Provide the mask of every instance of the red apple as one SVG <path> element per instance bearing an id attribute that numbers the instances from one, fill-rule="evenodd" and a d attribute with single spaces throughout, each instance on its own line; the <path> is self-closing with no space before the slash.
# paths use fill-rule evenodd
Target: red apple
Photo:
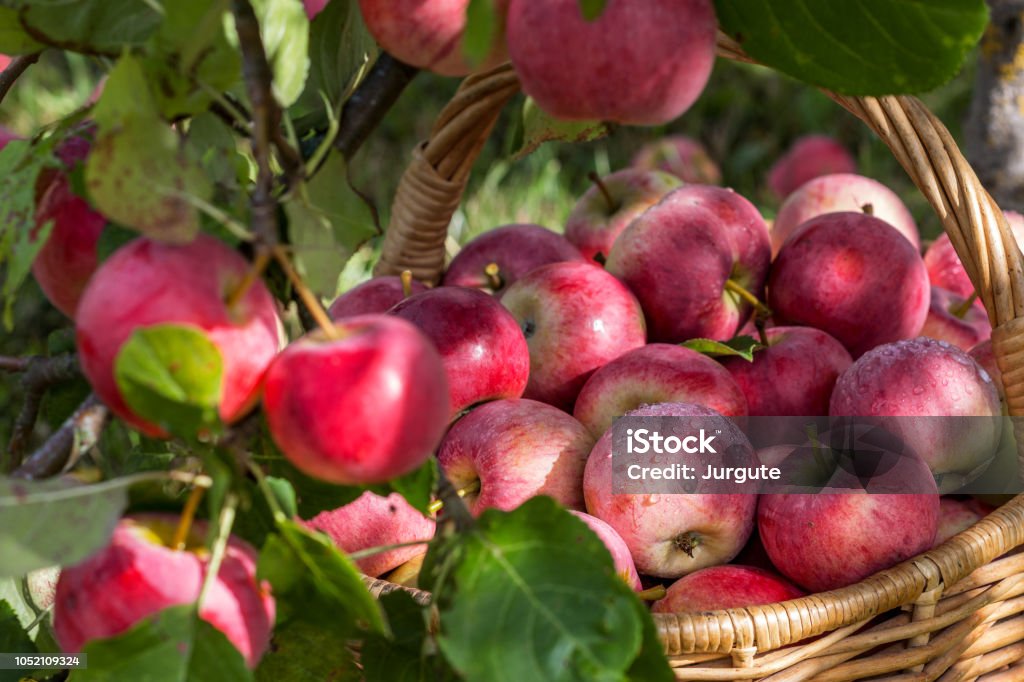
<path id="1" fill-rule="evenodd" d="M 608 271 L 622 280 L 636 295 L 642 305 L 652 341 L 677 342 L 699 337 L 721 340 L 732 338 L 751 313 L 751 306 L 728 288 L 738 285 L 755 296 L 760 295 L 771 259 L 766 225 L 755 208 L 732 190 L 707 186 L 687 186 L 673 191 L 635 220 L 615 241 L 606 265 Z"/>
<path id="2" fill-rule="evenodd" d="M 935 542 L 936 547 L 952 537 L 972 526 L 994 510 L 995 508 L 983 502 L 973 499 L 960 499 L 944 496 L 940 500 L 938 527 Z"/>
<path id="3" fill-rule="evenodd" d="M 375 547 L 419 541 L 429 541 L 434 535 L 436 522 L 424 516 L 407 502 L 400 493 L 392 493 L 385 497 L 367 491 L 351 503 L 330 511 L 323 511 L 304 524 L 325 533 L 343 552 L 352 553 Z M 360 571 L 371 577 L 377 577 L 426 552 L 427 544 L 390 549 L 355 561 Z"/>
<path id="4" fill-rule="evenodd" d="M 582 387 L 595 370 L 630 350 L 643 346 L 645 342 L 644 318 L 639 303 L 624 285 L 603 269 L 586 263 L 566 262 L 543 266 L 523 276 L 505 292 L 500 301 L 517 319 L 526 337 L 530 358 L 530 376 L 524 396 L 570 411 Z"/>
<path id="5" fill-rule="evenodd" d="M 184 551 L 170 548 L 178 522 L 177 516 L 162 514 L 140 514 L 122 519 L 116 526 L 110 544 L 78 565 L 64 568 L 58 581 L 53 618 L 54 633 L 62 651 L 78 654 L 89 641 L 117 636 L 142 620 L 168 607 L 194 603 L 199 596 L 211 558 L 205 546 L 207 523 L 194 520 Z M 275 618 L 275 603 L 267 584 L 256 579 L 256 551 L 246 543 L 232 536 L 228 542 L 223 560 L 199 610 L 199 616 L 222 632 L 241 653 L 250 668 L 254 668 L 268 647 Z"/>
<path id="6" fill-rule="evenodd" d="M 535 268 L 552 263 L 567 261 L 588 261 L 565 237 L 539 225 L 527 224 L 514 224 L 500 227 L 481 234 L 466 244 L 452 260 L 443 278 L 444 286 L 459 286 L 481 289 L 499 295 L 519 278 Z M 492 266 L 497 268 L 492 273 L 488 270 Z"/>
<path id="7" fill-rule="evenodd" d="M 410 322 L 387 315 L 365 315 L 336 322 L 336 338 L 330 338 L 320 329 L 293 342 L 275 358 L 265 376 L 264 407 L 272 438 L 292 464 L 309 475 L 336 484 L 363 484 L 383 482 L 412 471 L 425 462 L 439 442 L 447 424 L 450 412 L 444 366 L 433 344 Z"/>
<path id="8" fill-rule="evenodd" d="M 999 398 L 991 379 L 965 352 L 947 343 L 924 337 L 883 345 L 865 354 L 839 377 L 831 398 L 830 416 L 884 417 L 878 423 L 901 438 L 905 445 L 924 459 L 934 475 L 941 492 L 952 492 L 977 477 L 989 466 L 999 443 L 1002 425 Z"/>
<path id="9" fill-rule="evenodd" d="M 615 418 L 644 405 L 669 402 L 695 404 L 711 408 L 726 416 L 740 416 L 748 414 L 746 400 L 740 388 L 725 369 L 709 357 L 684 347 L 671 344 L 650 344 L 628 352 L 597 370 L 585 384 L 575 404 L 574 415 L 597 438 L 604 434 L 612 425 Z"/>
<path id="10" fill-rule="evenodd" d="M 566 223 L 565 236 L 585 257 L 604 263 L 616 238 L 634 219 L 650 206 L 656 203 L 667 193 L 682 184 L 675 176 L 655 170 L 645 171 L 634 169 L 620 170 L 598 180 L 594 175 L 596 184 L 583 195 L 571 211 Z"/>
<path id="11" fill-rule="evenodd" d="M 587 461 L 583 484 L 587 511 L 612 526 L 628 546 L 639 572 L 652 576 L 674 578 L 710 566 L 729 562 L 743 547 L 752 531 L 757 498 L 755 485 L 735 485 L 736 493 L 722 493 L 721 486 L 702 482 L 688 494 L 649 492 L 651 481 L 631 481 L 629 487 L 636 492 L 613 493 L 613 478 L 627 475 L 621 470 L 630 464 L 628 454 L 613 462 L 612 450 L 613 430 L 608 430 L 597 442 Z M 692 435 L 699 427 L 716 434 L 717 454 L 703 453 L 686 456 L 686 460 L 701 476 L 709 466 L 757 465 L 756 458 L 745 436 L 731 421 L 708 408 L 683 403 L 664 403 L 642 407 L 627 413 L 627 417 L 674 417 L 671 434 Z"/>
<path id="12" fill-rule="evenodd" d="M 866 177 L 849 173 L 838 173 L 818 177 L 806 182 L 790 195 L 781 206 L 771 229 L 771 236 L 773 253 L 778 253 L 787 239 L 804 222 L 827 213 L 842 212 L 854 212 L 867 213 L 888 223 L 907 239 L 917 252 L 920 247 L 920 239 L 916 224 L 904 203 L 892 190 L 878 182 Z"/>
<path id="13" fill-rule="evenodd" d="M 937 529 L 939 509 L 939 494 L 895 494 L 855 492 L 830 492 L 826 489 L 816 493 L 786 493 L 761 495 L 758 507 L 758 527 L 761 539 L 772 562 L 783 574 L 798 585 L 812 592 L 831 590 L 851 584 L 931 548 Z"/>
<path id="14" fill-rule="evenodd" d="M 967 350 L 990 337 L 992 329 L 987 315 L 983 308 L 943 288 L 933 285 L 931 291 L 929 312 L 920 334 L 927 337 L 947 342 L 962 349 Z"/>
<path id="15" fill-rule="evenodd" d="M 665 597 L 652 604 L 652 613 L 698 612 L 747 607 L 774 603 L 804 596 L 804 592 L 781 577 L 761 568 L 738 565 L 726 565 L 706 568 L 680 578 L 668 588 Z"/>
<path id="16" fill-rule="evenodd" d="M 437 455 L 438 463 L 454 486 L 464 492 L 464 499 L 472 513 L 477 514 L 488 508 L 511 510 L 536 495 L 547 495 L 570 509 L 583 509 L 583 470 L 594 440 L 587 430 L 572 417 L 549 405 L 526 399 L 493 401 L 475 408 L 453 425 L 443 440 Z"/>
<path id="17" fill-rule="evenodd" d="M 714 61 L 717 24 L 711 0 L 649 0 L 640 3 L 623 0 L 609 0 L 596 20 L 585 18 L 577 0 L 509 0 L 507 30 L 508 52 L 526 94 L 534 98 L 542 109 L 561 119 L 600 119 L 626 124 L 660 125 L 678 117 L 691 106 L 705 87 Z"/>
<path id="18" fill-rule="evenodd" d="M 777 197 L 784 199 L 808 181 L 821 176 L 836 174 L 855 174 L 857 169 L 856 162 L 847 150 L 833 138 L 825 135 L 807 135 L 796 140 L 786 153 L 773 164 L 769 172 L 768 186 Z"/>
<path id="19" fill-rule="evenodd" d="M 402 62 L 446 76 L 460 76 L 468 74 L 473 69 L 464 52 L 463 37 L 470 0 L 358 0 L 366 27 L 383 49 Z M 489 53 L 480 69 L 499 64 L 507 58 L 503 31 L 500 30 L 508 0 L 492 0 L 499 27 Z"/>
<path id="20" fill-rule="evenodd" d="M 67 175 L 60 173 L 49 183 L 36 208 L 37 232 L 44 224 L 52 222 L 51 231 L 32 264 L 32 272 L 44 293 L 53 305 L 70 317 L 75 317 L 78 304 L 87 284 L 97 267 L 97 244 L 107 221 L 105 217 L 91 209 L 86 201 L 72 192 Z"/>
<path id="21" fill-rule="evenodd" d="M 522 397 L 530 372 L 530 358 L 527 343 L 516 319 L 492 296 L 480 291 L 458 287 L 442 287 L 415 295 L 397 304 L 389 313 L 416 324 L 434 344 L 440 353 L 446 371 L 452 418 L 475 404 L 497 399 Z"/>
<path id="22" fill-rule="evenodd" d="M 927 317 L 929 301 L 929 285 L 924 265 L 915 248 L 893 228 L 882 220 L 862 213 L 847 212 L 826 214 L 810 220 L 791 236 L 773 264 L 768 286 L 768 300 L 777 321 L 821 329 L 840 341 L 855 359 L 877 345 L 917 336 Z"/>
<path id="23" fill-rule="evenodd" d="M 384 313 L 407 297 L 400 276 L 379 276 L 368 280 L 340 295 L 329 307 L 328 312 L 332 319 L 336 321 L 347 317 L 375 313 Z M 427 291 L 427 287 L 416 280 L 410 280 L 410 295 Z"/>
<path id="24" fill-rule="evenodd" d="M 693 138 L 681 135 L 666 137 L 646 144 L 636 153 L 631 162 L 632 167 L 643 170 L 659 170 L 672 174 L 686 183 L 717 185 L 721 182 L 721 171 L 702 144 Z"/>
<path id="25" fill-rule="evenodd" d="M 750 416 L 816 416 L 828 414 L 829 399 L 838 376 L 850 366 L 852 359 L 842 344 L 824 332 L 808 327 L 795 327 L 783 326 L 768 328 L 766 332 L 767 348 L 755 352 L 752 362 L 740 357 L 721 357 L 720 362 L 730 373 L 746 399 Z"/>
<path id="26" fill-rule="evenodd" d="M 143 238 L 134 240 L 111 255 L 94 274 L 81 299 L 76 316 L 76 339 L 82 371 L 101 400 L 117 415 L 148 435 L 161 435 L 163 428 L 134 415 L 124 401 L 114 378 L 115 359 L 122 346 L 136 330 L 160 324 L 190 325 L 201 330 L 220 352 L 223 364 L 219 417 L 229 424 L 244 415 L 258 400 L 264 371 L 279 349 L 279 324 L 273 299 L 261 281 L 254 280 L 240 299 L 229 306 L 227 300 L 249 272 L 250 265 L 241 255 L 213 237 L 201 235 L 187 245 L 170 245 Z"/>
<path id="27" fill-rule="evenodd" d="M 943 233 L 925 250 L 924 261 L 928 270 L 930 280 L 933 285 L 944 288 L 964 298 L 968 298 L 975 292 L 974 287 L 947 234 Z M 1005 211 L 1004 216 L 1018 246 L 1024 245 L 1024 216 L 1014 211 Z"/>
<path id="28" fill-rule="evenodd" d="M 625 543 L 615 530 L 605 522 L 591 515 L 575 510 L 568 511 L 585 523 L 598 537 L 607 548 L 612 557 L 616 571 L 621 578 L 635 591 L 640 592 L 643 588 L 633 560 Z"/>

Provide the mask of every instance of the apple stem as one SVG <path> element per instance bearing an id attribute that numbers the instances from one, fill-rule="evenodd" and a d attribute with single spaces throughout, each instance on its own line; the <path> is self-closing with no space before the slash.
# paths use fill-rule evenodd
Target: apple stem
<path id="1" fill-rule="evenodd" d="M 592 170 L 587 176 L 598 189 L 605 199 L 609 212 L 612 213 L 616 211 L 619 207 L 612 196 L 606 185 L 597 173 Z"/>
<path id="2" fill-rule="evenodd" d="M 177 527 L 171 544 L 173 549 L 177 551 L 181 551 L 185 549 L 187 545 L 187 538 L 199 504 L 205 489 L 197 486 L 193 488 L 187 500 Z"/>
<path id="3" fill-rule="evenodd" d="M 244 297 L 255 281 L 261 277 L 267 266 L 270 260 L 270 253 L 265 249 L 259 249 L 250 267 L 241 281 L 229 294 L 226 300 L 226 306 L 230 309 L 234 308 Z"/>
<path id="4" fill-rule="evenodd" d="M 201 589 L 196 601 L 196 609 L 200 609 L 207 594 L 214 583 L 224 557 L 237 510 L 238 498 L 235 493 L 227 493 L 219 516 L 216 530 L 217 534 L 212 546 L 210 559 L 206 567 L 206 572 Z"/>
<path id="5" fill-rule="evenodd" d="M 644 601 L 656 601 L 665 597 L 667 591 L 663 585 L 656 585 L 652 587 L 636 593 L 637 597 Z"/>
<path id="6" fill-rule="evenodd" d="M 351 560 L 356 561 L 388 551 L 409 547 L 429 544 L 430 540 L 418 540 L 373 547 L 347 554 Z"/>
<path id="7" fill-rule="evenodd" d="M 874 208 L 872 203 L 867 203 L 861 206 L 862 212 L 867 215 L 872 216 L 874 215 Z"/>
<path id="8" fill-rule="evenodd" d="M 675 545 L 681 550 L 686 553 L 688 557 L 693 558 L 693 552 L 701 543 L 701 536 L 697 533 L 693 531 L 689 531 L 681 534 L 675 538 Z"/>
<path id="9" fill-rule="evenodd" d="M 496 291 L 500 289 L 504 286 L 504 281 L 500 274 L 500 268 L 498 264 L 494 262 L 490 262 L 484 269 L 484 273 L 489 287 Z"/>
<path id="10" fill-rule="evenodd" d="M 412 272 L 409 270 L 403 270 L 400 275 L 401 284 L 404 298 L 409 298 L 412 294 Z"/>
<path id="11" fill-rule="evenodd" d="M 459 498 L 463 498 L 468 495 L 475 494 L 479 492 L 481 488 L 481 483 L 480 479 L 475 479 L 474 481 L 463 487 L 456 490 L 455 492 Z M 438 512 L 444 507 L 443 500 L 439 499 L 435 499 L 428 505 L 427 509 L 429 513 L 434 514 Z"/>
<path id="12" fill-rule="evenodd" d="M 970 297 L 955 305 L 950 308 L 949 311 L 953 316 L 962 320 L 978 298 L 977 291 L 973 291 Z"/>
<path id="13" fill-rule="evenodd" d="M 272 249 L 272 254 L 283 270 L 305 306 L 327 338 L 333 340 L 340 338 L 337 329 L 318 300 L 295 270 L 287 254 L 280 245 L 275 245 Z"/>
<path id="14" fill-rule="evenodd" d="M 755 328 L 758 334 L 759 342 L 766 347 L 770 345 L 766 330 L 766 324 L 767 318 L 759 314 L 755 314 L 754 321 Z"/>
<path id="15" fill-rule="evenodd" d="M 756 314 L 765 319 L 771 317 L 772 311 L 752 293 L 733 279 L 727 279 L 724 284 L 724 289 L 735 295 L 739 299 L 751 305 L 754 309 Z"/>

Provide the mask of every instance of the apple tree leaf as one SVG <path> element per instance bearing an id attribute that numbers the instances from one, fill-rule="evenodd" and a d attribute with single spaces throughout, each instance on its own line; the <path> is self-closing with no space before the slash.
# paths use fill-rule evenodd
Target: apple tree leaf
<path id="1" fill-rule="evenodd" d="M 494 0 L 469 0 L 466 11 L 466 26 L 463 32 L 462 48 L 466 58 L 471 64 L 481 64 L 486 58 L 490 52 L 494 42 L 498 37 L 499 21 L 494 4 Z"/>
<path id="2" fill-rule="evenodd" d="M 532 98 L 526 98 L 523 109 L 523 138 L 522 147 L 512 155 L 516 159 L 520 159 L 530 154 L 543 143 L 551 141 L 578 142 L 588 142 L 607 136 L 610 132 L 608 125 L 599 121 L 566 121 L 558 119 L 544 112 L 537 106 Z"/>
<path id="3" fill-rule="evenodd" d="M 293 620 L 274 628 L 270 651 L 264 656 L 255 671 L 255 682 L 307 682 L 315 680 L 329 680 L 333 682 L 358 682 L 363 679 L 353 659 L 353 655 L 344 634 L 329 628 L 301 620 Z"/>
<path id="4" fill-rule="evenodd" d="M 631 669 L 642 670 L 646 681 L 674 679 L 654 634 L 649 614 L 631 589 L 616 574 L 610 554 L 597 537 L 580 521 L 546 497 L 535 497 L 511 512 L 486 510 L 472 528 L 430 545 L 420 578 L 435 597 L 440 616 L 439 646 L 453 667 L 468 680 L 549 680 L 622 679 L 632 676 Z"/>
<path id="5" fill-rule="evenodd" d="M 177 0 L 164 3 L 164 17 L 159 29 L 148 41 L 145 51 L 145 64 L 147 75 L 158 86 L 152 89 L 164 118 L 171 119 L 204 111 L 212 101 L 211 92 L 228 91 L 241 75 L 241 60 L 239 52 L 230 42 L 225 18 L 230 9 L 230 0 Z"/>
<path id="6" fill-rule="evenodd" d="M 370 34 L 363 21 L 357 0 L 331 0 L 310 24 L 309 53 L 311 59 L 309 75 L 302 94 L 291 109 L 291 115 L 298 120 L 297 126 L 300 131 L 326 128 L 328 123 L 324 99 L 335 111 L 339 110 L 345 97 L 357 83 L 357 79 L 365 66 L 373 63 L 379 52 L 376 42 Z"/>
<path id="7" fill-rule="evenodd" d="M 287 107 L 294 103 L 303 91 L 310 65 L 308 48 L 309 42 L 309 22 L 302 3 L 295 0 L 253 0 L 252 4 L 259 22 L 262 41 L 273 75 L 273 93 L 282 106 Z"/>
<path id="8" fill-rule="evenodd" d="M 152 473 L 122 477 L 94 484 L 84 485 L 62 478 L 34 481 L 0 478 L 0 576 L 22 576 L 33 570 L 52 566 L 76 564 L 107 544 L 115 526 L 127 504 L 128 487 L 141 482 L 162 479 L 164 474 Z"/>
<path id="9" fill-rule="evenodd" d="M 452 682 L 459 679 L 443 657 L 431 652 L 433 648 L 428 629 L 429 614 L 427 608 L 417 603 L 408 592 L 396 591 L 381 596 L 380 603 L 386 615 L 390 633 L 386 636 L 378 634 L 369 636 L 364 640 L 360 660 L 363 666 L 366 682 Z"/>
<path id="10" fill-rule="evenodd" d="M 188 438 L 193 438 L 201 430 L 212 430 L 218 426 L 223 362 L 220 352 L 201 330 L 195 327 L 175 324 L 162 324 L 137 329 L 122 346 L 115 359 L 114 370 L 115 381 L 126 403 L 136 414 L 170 432 Z"/>
<path id="11" fill-rule="evenodd" d="M 373 211 L 350 185 L 345 160 L 339 153 L 332 152 L 312 180 L 297 187 L 284 206 L 288 221 L 288 231 L 297 262 L 297 267 L 313 290 L 326 295 L 333 294 L 343 264 L 361 245 L 378 232 Z"/>
<path id="12" fill-rule="evenodd" d="M 360 630 L 382 632 L 384 625 L 379 606 L 363 583 L 353 562 L 326 537 L 289 520 L 279 523 L 275 534 L 269 536 L 261 551 L 258 566 L 258 577 L 270 581 L 277 603 L 279 623 L 285 623 L 294 618 L 313 623 L 336 632 L 340 637 L 348 637 Z"/>
<path id="13" fill-rule="evenodd" d="M 129 54 L 121 57 L 111 72 L 93 114 L 100 130 L 86 164 L 85 176 L 88 192 L 96 208 L 111 220 L 159 240 L 182 243 L 190 241 L 199 230 L 198 214 L 189 196 L 209 200 L 211 191 L 210 183 L 202 169 L 189 156 L 174 129 L 160 117 L 157 101 L 150 89 L 151 74 L 146 73 L 144 61 Z"/>
<path id="14" fill-rule="evenodd" d="M 15 140 L 8 143 L 0 153 L 0 235 L 0 270 L 3 274 L 4 324 L 9 330 L 13 322 L 13 305 L 17 292 L 29 274 L 33 261 L 46 240 L 52 227 L 52 221 L 37 227 L 35 223 L 35 185 L 41 171 L 51 163 L 52 141 L 46 141 L 33 147 L 28 141 Z"/>
<path id="15" fill-rule="evenodd" d="M 17 10 L 9 7 L 0 7 L 0 53 L 8 55 L 18 55 L 31 53 L 41 50 L 44 46 L 35 40 L 26 32 L 19 19 Z"/>
<path id="16" fill-rule="evenodd" d="M 720 341 L 704 338 L 691 339 L 683 342 L 682 346 L 706 355 L 712 357 L 737 356 L 752 362 L 756 352 L 766 347 L 751 336 L 744 335 L 735 337 L 726 341 Z"/>
<path id="17" fill-rule="evenodd" d="M 117 56 L 124 48 L 141 46 L 159 26 L 161 17 L 153 3 L 146 0 L 3 0 L 1 5 L 16 12 L 24 32 L 40 42 L 69 51 Z"/>
<path id="18" fill-rule="evenodd" d="M 7 601 L 0 600 L 0 651 L 20 653 L 35 653 L 37 649 L 34 643 L 25 630 L 14 609 Z M 8 671 L 0 671 L 0 680 L 3 680 L 3 673 Z M 11 679 L 17 680 L 19 677 L 15 676 Z"/>
<path id="19" fill-rule="evenodd" d="M 874 96 L 926 92 L 950 80 L 959 70 L 967 54 L 978 42 L 987 24 L 988 12 L 984 0 L 861 0 L 857 2 L 822 2 L 818 0 L 764 0 L 758 3 L 739 0 L 715 0 L 716 13 L 723 30 L 739 42 L 745 51 L 756 60 L 807 83 L 848 95 Z"/>
<path id="20" fill-rule="evenodd" d="M 88 656 L 88 667 L 74 672 L 73 677 L 78 682 L 106 682 L 110 680 L 134 680 L 140 682 L 250 682 L 253 678 L 241 654 L 222 632 L 198 616 L 194 605 L 186 604 L 165 609 L 142 621 L 118 636 L 88 643 L 82 651 Z"/>

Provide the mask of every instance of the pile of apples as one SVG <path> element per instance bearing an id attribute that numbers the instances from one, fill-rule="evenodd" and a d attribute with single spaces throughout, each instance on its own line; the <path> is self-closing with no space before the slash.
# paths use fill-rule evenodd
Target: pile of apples
<path id="1" fill-rule="evenodd" d="M 181 245 L 136 238 L 97 266 L 96 245 L 107 221 L 70 190 L 70 171 L 89 153 L 88 129 L 57 152 L 65 166 L 41 182 L 36 215 L 54 226 L 32 270 L 51 302 L 74 319 L 82 370 L 100 399 L 129 425 L 152 437 L 168 436 L 168 427 L 134 413 L 117 386 L 115 359 L 137 330 L 172 324 L 198 329 L 219 350 L 223 365 L 219 417 L 229 425 L 262 404 L 272 437 L 289 461 L 311 476 L 337 484 L 372 484 L 402 476 L 434 457 L 472 513 L 516 507 L 535 495 L 549 495 L 579 516 L 606 544 L 622 577 L 636 589 L 674 580 L 654 611 L 702 610 L 761 604 L 847 585 L 932 547 L 989 511 L 982 503 L 940 496 L 983 472 L 1001 436 L 998 424 L 964 433 L 901 433 L 921 456 L 932 491 L 918 494 L 613 495 L 610 426 L 620 415 L 705 416 L 999 416 L 1002 412 L 987 318 L 947 237 L 934 241 L 922 258 L 917 226 L 898 196 L 878 182 L 855 174 L 854 160 L 832 140 L 818 136 L 802 140 L 773 168 L 768 184 L 785 201 L 771 227 L 751 201 L 718 185 L 720 171 L 695 141 L 675 139 L 638 153 L 635 166 L 598 179 L 569 215 L 562 234 L 538 225 L 509 225 L 488 231 L 463 247 L 435 287 L 394 277 L 376 277 L 345 293 L 329 307 L 333 324 L 285 344 L 276 302 L 241 254 L 209 235 Z M 715 22 L 710 1 L 687 0 L 687 40 L 635 3 L 610 2 L 601 18 L 570 33 L 580 44 L 541 49 L 569 21 L 580 21 L 576 0 L 498 2 L 507 25 L 508 52 L 527 92 L 556 116 L 648 124 L 669 121 L 691 104 L 705 84 L 713 61 Z M 195 530 L 183 551 L 171 546 L 173 518 L 146 516 L 122 520 L 108 548 L 61 574 L 56 591 L 54 627 L 62 648 L 77 652 L 90 639 L 110 636 L 163 607 L 196 600 L 208 562 Z M 255 550 L 234 538 L 203 616 L 226 634 L 253 667 L 267 648 L 274 602 L 255 575 Z M 305 521 L 348 551 L 430 539 L 436 526 L 395 493 L 385 498 L 366 491 L 356 502 Z M 453 48 L 463 27 L 446 14 L 424 15 L 430 40 L 409 40 L 407 3 L 360 1 L 363 17 L 381 45 L 412 63 L 455 74 L 469 69 Z M 413 585 L 423 545 L 380 552 L 357 562 L 365 573 Z M 717 360 L 680 345 L 697 338 L 725 341 L 750 332 L 764 336 L 752 361 L 735 357 Z M 686 69 L 650 70 L 639 84 L 634 64 L 615 45 L 623 41 L 650 51 L 647 62 L 688 64 Z M 583 60 L 589 76 L 558 60 L 597 47 L 616 58 Z M 433 54 L 402 55 L 402 42 Z M 1016 235 L 1024 234 L 1024 218 L 1011 216 Z M 113 600 L 110 586 L 123 586 L 124 599 Z M 597 79 L 603 87 L 580 92 L 580 86 Z M 767 464 L 780 453 L 758 453 Z"/>

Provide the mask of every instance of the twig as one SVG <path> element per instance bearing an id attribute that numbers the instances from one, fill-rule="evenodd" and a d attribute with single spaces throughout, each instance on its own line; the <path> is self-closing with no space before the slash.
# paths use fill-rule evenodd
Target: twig
<path id="1" fill-rule="evenodd" d="M 257 166 L 256 184 L 251 197 L 252 223 L 258 239 L 269 248 L 278 241 L 276 203 L 272 193 L 274 178 L 270 163 L 270 143 L 280 123 L 280 111 L 272 93 L 272 73 L 266 55 L 259 29 L 259 23 L 251 4 L 248 0 L 232 0 L 232 10 L 243 58 L 243 75 L 252 108 L 252 147 Z"/>
<path id="2" fill-rule="evenodd" d="M 393 106 L 405 88 L 417 73 L 417 69 L 394 59 L 382 52 L 367 74 L 346 102 L 341 112 L 337 132 L 333 140 L 333 147 L 347 159 L 352 157 L 383 118 L 385 113 Z M 310 172 L 314 174 L 323 160 L 323 154 L 316 154 L 323 142 L 333 131 L 317 133 L 305 140 L 302 146 L 303 156 L 307 159 L 315 159 L 316 163 L 310 163 Z"/>
<path id="3" fill-rule="evenodd" d="M 77 431 L 89 433 L 94 441 L 98 438 L 108 415 L 108 410 L 94 394 L 90 394 L 75 411 L 47 440 L 12 473 L 12 477 L 27 479 L 40 479 L 60 473 L 71 458 Z"/>
<path id="4" fill-rule="evenodd" d="M 40 408 L 46 391 L 56 384 L 73 379 L 79 375 L 77 357 L 71 353 L 52 357 L 28 357 L 24 367 L 21 382 L 25 395 L 21 410 L 15 421 L 9 445 L 4 471 L 9 471 L 18 467 L 21 462 L 21 456 L 34 431 Z"/>
<path id="5" fill-rule="evenodd" d="M 218 519 L 217 533 L 206 568 L 206 573 L 196 604 L 197 610 L 201 609 L 203 603 L 214 583 L 225 555 L 236 513 L 238 501 L 236 494 L 228 493 Z"/>
<path id="6" fill-rule="evenodd" d="M 37 62 L 41 53 L 37 52 L 31 54 L 17 57 L 11 60 L 9 64 L 0 74 L 0 103 L 4 99 L 19 77 L 33 64 Z"/>
<path id="7" fill-rule="evenodd" d="M 295 270 L 287 253 L 279 245 L 272 248 L 272 255 L 283 270 L 305 307 L 323 332 L 330 339 L 336 338 L 338 334 L 334 324 L 319 301 Z"/>
<path id="8" fill-rule="evenodd" d="M 26 371 L 32 359 L 31 357 L 22 357 L 0 356 L 0 371 L 15 373 Z"/>

